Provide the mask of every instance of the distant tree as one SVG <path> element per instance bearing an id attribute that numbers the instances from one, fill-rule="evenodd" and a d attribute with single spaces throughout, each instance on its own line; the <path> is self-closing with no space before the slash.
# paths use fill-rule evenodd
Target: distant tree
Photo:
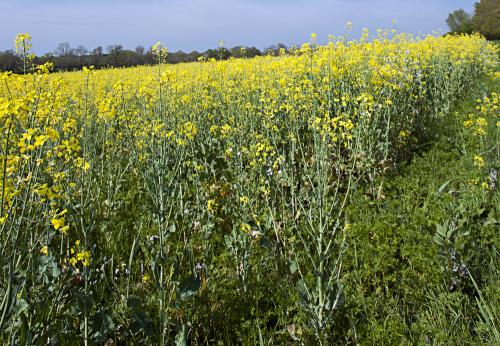
<path id="1" fill-rule="evenodd" d="M 116 44 L 106 47 L 106 55 L 101 45 L 90 51 L 81 45 L 73 49 L 68 42 L 61 42 L 56 48 L 53 53 L 48 53 L 35 59 L 34 64 L 42 64 L 48 61 L 54 62 L 54 70 L 61 71 L 79 70 L 84 66 L 94 65 L 97 68 L 103 68 L 112 66 L 117 67 L 124 67 L 148 64 L 156 64 L 157 60 L 151 49 L 147 50 L 142 46 L 138 46 L 133 50 L 126 50 L 122 45 Z M 209 49 L 202 53 L 195 51 L 188 53 L 181 51 L 172 52 L 168 54 L 166 62 L 173 64 L 199 61 L 202 56 L 208 59 L 226 60 L 232 57 L 237 58 L 249 58 L 262 55 L 261 51 L 254 47 L 237 46 L 229 49 L 224 46 L 222 41 L 218 48 Z M 16 73 L 21 72 L 19 57 L 11 50 L 4 52 L 0 52 L 0 71 L 12 71 Z M 278 54 L 282 51 L 288 51 L 288 48 L 283 44 L 274 45 L 266 50 L 271 54 Z"/>
<path id="2" fill-rule="evenodd" d="M 472 26 L 471 15 L 464 11 L 463 9 L 459 9 L 449 14 L 446 22 L 452 33 L 465 33 L 469 34 L 472 33 Z"/>
<path id="3" fill-rule="evenodd" d="M 482 0 L 475 4 L 475 13 L 472 19 L 472 24 L 474 29 L 482 34 L 487 38 L 491 40 L 500 40 L 500 0 Z"/>
<path id="4" fill-rule="evenodd" d="M 245 56 L 248 58 L 249 58 L 262 55 L 262 52 L 258 49 L 255 47 L 247 47 Z"/>
<path id="5" fill-rule="evenodd" d="M 83 46 L 81 45 L 74 49 L 74 51 L 75 55 L 79 56 L 83 56 L 88 54 L 88 50 Z"/>
<path id="6" fill-rule="evenodd" d="M 0 71 L 5 71 L 20 72 L 18 69 L 21 64 L 21 60 L 20 59 L 15 53 L 13 50 L 8 50 L 4 52 L 0 52 Z"/>
<path id="7" fill-rule="evenodd" d="M 72 49 L 69 43 L 67 42 L 62 42 L 61 44 L 60 42 L 54 51 L 54 55 L 61 57 L 66 56 L 72 55 Z"/>
<path id="8" fill-rule="evenodd" d="M 198 60 L 198 59 L 202 54 L 197 51 L 193 51 L 189 53 L 188 53 L 186 57 L 187 61 L 190 62 L 194 62 Z"/>
<path id="9" fill-rule="evenodd" d="M 272 45 L 270 46 L 265 48 L 264 50 L 264 54 L 267 55 L 274 55 L 274 52 L 277 51 L 277 47 L 276 45 Z"/>
<path id="10" fill-rule="evenodd" d="M 218 48 L 217 59 L 222 60 L 226 60 L 230 58 L 231 57 L 231 53 L 230 52 L 227 48 L 223 47 L 220 47 Z"/>
<path id="11" fill-rule="evenodd" d="M 113 66 L 117 67 L 122 66 L 122 59 L 120 59 L 120 54 L 121 54 L 123 50 L 123 46 L 119 44 L 115 44 L 113 45 L 109 45 L 106 49 L 106 51 L 108 55 L 102 59 L 102 66 Z"/>
<path id="12" fill-rule="evenodd" d="M 145 48 L 141 45 L 140 45 L 135 48 L 136 55 L 137 54 L 139 56 L 143 56 L 145 53 Z"/>
<path id="13" fill-rule="evenodd" d="M 106 49 L 107 53 L 112 55 L 116 55 L 120 53 L 123 49 L 123 46 L 119 44 L 114 44 L 116 45 L 109 45 Z"/>
<path id="14" fill-rule="evenodd" d="M 135 48 L 135 63 L 136 65 L 140 65 L 144 64 L 145 58 L 144 60 L 145 52 L 145 48 L 141 45 L 140 45 Z"/>
<path id="15" fill-rule="evenodd" d="M 103 54 L 103 48 L 100 46 L 99 46 L 94 49 L 93 48 L 92 55 L 97 56 L 102 56 Z"/>
<path id="16" fill-rule="evenodd" d="M 206 59 L 217 59 L 218 57 L 218 50 L 213 49 L 209 49 L 203 53 Z"/>
<path id="17" fill-rule="evenodd" d="M 235 46 L 229 50 L 232 57 L 237 58 L 241 58 L 246 57 L 246 47 L 240 46 Z"/>
<path id="18" fill-rule="evenodd" d="M 276 45 L 272 45 L 264 50 L 264 54 L 267 55 L 279 55 L 281 51 L 287 52 L 288 51 L 288 47 L 284 44 L 283 43 L 279 43 Z"/>

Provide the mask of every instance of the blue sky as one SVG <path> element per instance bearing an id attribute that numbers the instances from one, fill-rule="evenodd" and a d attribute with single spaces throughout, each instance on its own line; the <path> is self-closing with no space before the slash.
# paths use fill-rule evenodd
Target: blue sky
<path id="1" fill-rule="evenodd" d="M 53 50 L 59 42 L 68 42 L 74 47 L 82 44 L 89 49 L 112 44 L 121 44 L 127 48 L 132 49 L 139 45 L 149 47 L 157 41 L 163 41 L 170 50 L 200 51 L 217 46 L 220 40 L 225 41 L 225 46 L 246 45 L 261 48 L 280 42 L 290 45 L 307 41 L 310 33 L 316 32 L 320 41 L 326 41 L 329 34 L 338 35 L 344 34 L 346 21 L 352 21 L 355 35 L 365 27 L 373 30 L 380 28 L 395 28 L 399 31 L 427 34 L 437 30 L 447 31 L 445 20 L 449 12 L 461 7 L 472 12 L 474 0 L 277 0 L 86 0 L 0 0 L 0 50 L 12 49 L 15 34 L 29 31 L 33 38 L 34 50 L 38 55 Z M 397 21 L 396 26 L 391 23 L 392 19 Z"/>

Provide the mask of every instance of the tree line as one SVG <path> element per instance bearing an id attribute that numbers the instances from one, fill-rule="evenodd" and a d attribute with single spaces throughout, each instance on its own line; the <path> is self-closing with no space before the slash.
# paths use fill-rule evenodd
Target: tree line
<path id="1" fill-rule="evenodd" d="M 459 9 L 449 14 L 446 21 L 452 33 L 460 33 L 469 34 L 477 31 L 490 40 L 500 40 L 500 0 L 481 0 L 474 5 L 474 14 L 468 14 L 464 9 Z"/>
<path id="2" fill-rule="evenodd" d="M 129 67 L 143 65 L 149 65 L 157 62 L 151 46 L 148 50 L 144 46 L 139 46 L 132 50 L 125 49 L 122 45 L 118 44 L 108 46 L 104 49 L 100 46 L 90 50 L 83 46 L 71 47 L 70 43 L 64 42 L 58 45 L 53 52 L 47 53 L 42 56 L 33 58 L 34 65 L 39 65 L 49 62 L 53 62 L 55 71 L 64 71 L 79 70 L 84 66 L 93 66 L 97 68 L 120 67 Z M 236 46 L 232 48 L 226 48 L 222 46 L 214 49 L 209 49 L 203 52 L 194 51 L 187 53 L 182 51 L 172 52 L 168 53 L 166 62 L 172 64 L 189 62 L 193 62 L 203 59 L 207 59 L 225 60 L 232 57 L 237 58 L 251 58 L 257 56 L 270 54 L 275 55 L 279 54 L 280 50 L 289 50 L 286 45 L 279 43 L 280 44 L 270 46 L 262 51 L 255 47 Z M 22 59 L 12 50 L 8 50 L 4 52 L 0 51 L 0 71 L 11 71 L 15 73 L 22 73 Z"/>

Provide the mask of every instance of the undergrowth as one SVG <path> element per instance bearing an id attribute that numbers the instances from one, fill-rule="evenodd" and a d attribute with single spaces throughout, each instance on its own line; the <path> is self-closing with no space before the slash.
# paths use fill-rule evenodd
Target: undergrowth
<path id="1" fill-rule="evenodd" d="M 443 345 L 496 344 L 500 341 L 499 336 L 500 286 L 498 260 L 500 213 L 500 193 L 498 189 L 499 152 L 498 131 L 494 129 L 483 137 L 464 134 L 463 128 L 468 114 L 477 112 L 477 100 L 500 90 L 498 78 L 486 83 L 485 89 L 467 98 L 455 111 L 448 115 L 443 125 L 435 130 L 440 136 L 430 149 L 413 158 L 411 162 L 380 179 L 376 197 L 361 190 L 354 197 L 348 213 L 353 226 L 348 241 L 352 251 L 348 252 L 344 270 L 347 301 L 342 318 L 348 318 L 346 342 L 365 344 L 439 344 Z M 474 159 L 480 146 L 483 148 L 484 165 L 476 163 Z"/>

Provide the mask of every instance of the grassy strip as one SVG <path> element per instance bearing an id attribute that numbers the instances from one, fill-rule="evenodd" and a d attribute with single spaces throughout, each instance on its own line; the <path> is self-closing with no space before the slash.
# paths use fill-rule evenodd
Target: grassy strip
<path id="1" fill-rule="evenodd" d="M 498 232 L 500 221 L 500 194 L 498 182 L 492 184 L 491 178 L 499 168 L 499 158 L 494 150 L 484 150 L 485 164 L 482 168 L 474 164 L 474 153 L 478 146 L 478 137 L 464 135 L 463 123 L 467 114 L 476 112 L 476 101 L 470 98 L 455 113 L 447 118 L 445 126 L 439 130 L 440 138 L 430 150 L 413 159 L 411 163 L 379 183 L 382 187 L 375 198 L 361 191 L 356 194 L 348 212 L 352 225 L 350 236 L 345 280 L 347 303 L 344 311 L 349 320 L 347 333 L 349 341 L 378 344 L 394 344 L 409 341 L 420 344 L 489 344 L 499 342 L 498 326 L 499 294 L 498 250 L 500 243 Z M 494 149 L 498 135 L 492 131 L 481 140 Z M 499 92 L 500 79 L 488 82 L 484 93 Z"/>

